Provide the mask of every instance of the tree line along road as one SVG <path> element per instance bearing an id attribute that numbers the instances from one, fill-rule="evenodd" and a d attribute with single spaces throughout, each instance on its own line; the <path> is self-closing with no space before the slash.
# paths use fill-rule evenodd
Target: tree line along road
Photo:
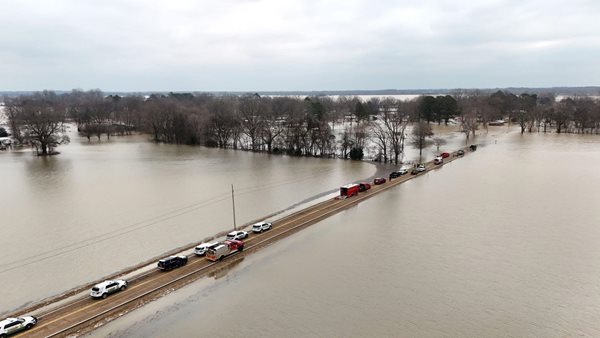
<path id="1" fill-rule="evenodd" d="M 293 233 L 320 221 L 379 193 L 424 174 L 413 175 L 409 173 L 381 185 L 375 185 L 371 189 L 361 193 L 357 196 L 344 199 L 331 199 L 309 207 L 284 217 L 274 222 L 271 230 L 258 234 L 251 233 L 248 239 L 244 240 L 244 251 L 234 253 L 222 261 L 212 262 L 203 257 L 190 256 L 188 264 L 180 268 L 167 272 L 156 270 L 138 275 L 129 280 L 129 287 L 125 291 L 114 294 L 106 299 L 95 300 L 88 296 L 79 296 L 51 310 L 32 314 L 39 319 L 38 324 L 28 331 L 23 332 L 14 337 L 62 337 L 75 333 L 80 334 L 91 331 L 97 323 L 110 321 L 151 301 L 200 278 L 209 275 L 216 274 L 241 262 L 245 256 Z M 426 163 L 426 172 L 439 167 L 461 157 L 451 156 L 444 159 L 444 163 L 436 165 L 431 162 Z M 465 155 L 469 153 L 465 150 Z"/>

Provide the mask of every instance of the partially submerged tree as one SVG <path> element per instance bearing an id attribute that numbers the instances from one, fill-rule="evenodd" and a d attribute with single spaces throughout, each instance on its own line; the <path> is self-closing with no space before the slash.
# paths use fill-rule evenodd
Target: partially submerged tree
<path id="1" fill-rule="evenodd" d="M 37 150 L 37 154 L 43 156 L 54 154 L 54 150 L 58 145 L 68 143 L 69 139 L 66 133 L 66 128 L 65 124 L 66 116 L 65 109 L 60 103 L 57 95 L 53 92 L 44 91 L 30 96 L 21 96 L 15 100 L 11 100 L 8 104 L 12 113 L 9 117 L 12 120 L 11 123 L 17 126 L 24 141 L 28 142 Z"/>
<path id="2" fill-rule="evenodd" d="M 446 140 L 440 137 L 434 137 L 432 140 L 434 144 L 436 147 L 437 151 L 439 151 L 440 147 L 441 146 L 445 145 L 447 142 Z"/>
<path id="3" fill-rule="evenodd" d="M 418 121 L 414 126 L 412 132 L 411 144 L 419 149 L 419 162 L 422 162 L 422 149 L 427 146 L 429 137 L 430 139 L 434 134 L 431 127 L 427 122 L 423 121 Z"/>

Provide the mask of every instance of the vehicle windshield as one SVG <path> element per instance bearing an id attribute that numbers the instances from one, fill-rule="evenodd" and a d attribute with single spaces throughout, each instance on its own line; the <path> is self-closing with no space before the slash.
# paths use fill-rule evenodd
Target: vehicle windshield
<path id="1" fill-rule="evenodd" d="M 93 286 L 92 291 L 96 292 L 100 290 L 99 289 L 98 287 L 94 287 Z"/>

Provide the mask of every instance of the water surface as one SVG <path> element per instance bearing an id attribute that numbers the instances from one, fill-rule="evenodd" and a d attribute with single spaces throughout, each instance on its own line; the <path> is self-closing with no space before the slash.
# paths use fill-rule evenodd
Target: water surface
<path id="1" fill-rule="evenodd" d="M 92 337 L 172 337 L 195 336 L 237 337 L 592 337 L 600 336 L 600 174 L 600 138 L 577 135 L 521 135 L 513 133 L 486 144 L 473 154 L 377 196 L 315 225 L 246 258 L 226 275 L 192 284 L 96 331 Z"/>
<path id="2" fill-rule="evenodd" d="M 2 234 L 5 239 L 0 258 L 0 313 L 54 295 L 133 265 L 180 246 L 196 242 L 233 227 L 231 185 L 236 189 L 236 213 L 238 225 L 252 221 L 354 180 L 374 175 L 375 167 L 367 163 L 310 158 L 296 158 L 237 151 L 150 143 L 147 136 L 113 137 L 110 142 L 90 142 L 77 136 L 71 129 L 72 144 L 59 147 L 60 155 L 44 158 L 33 156 L 30 150 L 0 152 L 0 167 L 2 198 L 0 209 Z"/>

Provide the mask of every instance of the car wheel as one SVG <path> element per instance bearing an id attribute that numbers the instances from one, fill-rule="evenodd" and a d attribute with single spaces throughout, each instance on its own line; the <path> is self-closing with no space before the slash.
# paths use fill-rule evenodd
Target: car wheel
<path id="1" fill-rule="evenodd" d="M 242 252 L 244 248 L 243 244 L 242 247 L 241 245 L 238 249 L 239 252 Z"/>
<path id="2" fill-rule="evenodd" d="M 120 287 L 120 290 L 123 291 L 128 287 L 125 285 L 124 285 Z"/>
<path id="3" fill-rule="evenodd" d="M 32 328 L 33 326 L 34 325 L 30 323 L 26 325 L 25 328 L 26 329 L 28 330 Z"/>
<path id="4" fill-rule="evenodd" d="M 105 293 L 102 295 L 102 299 L 106 299 L 107 297 L 107 293 Z"/>
<path id="5" fill-rule="evenodd" d="M 6 334 L 0 334 L 0 338 L 6 338 L 7 337 Z"/>

